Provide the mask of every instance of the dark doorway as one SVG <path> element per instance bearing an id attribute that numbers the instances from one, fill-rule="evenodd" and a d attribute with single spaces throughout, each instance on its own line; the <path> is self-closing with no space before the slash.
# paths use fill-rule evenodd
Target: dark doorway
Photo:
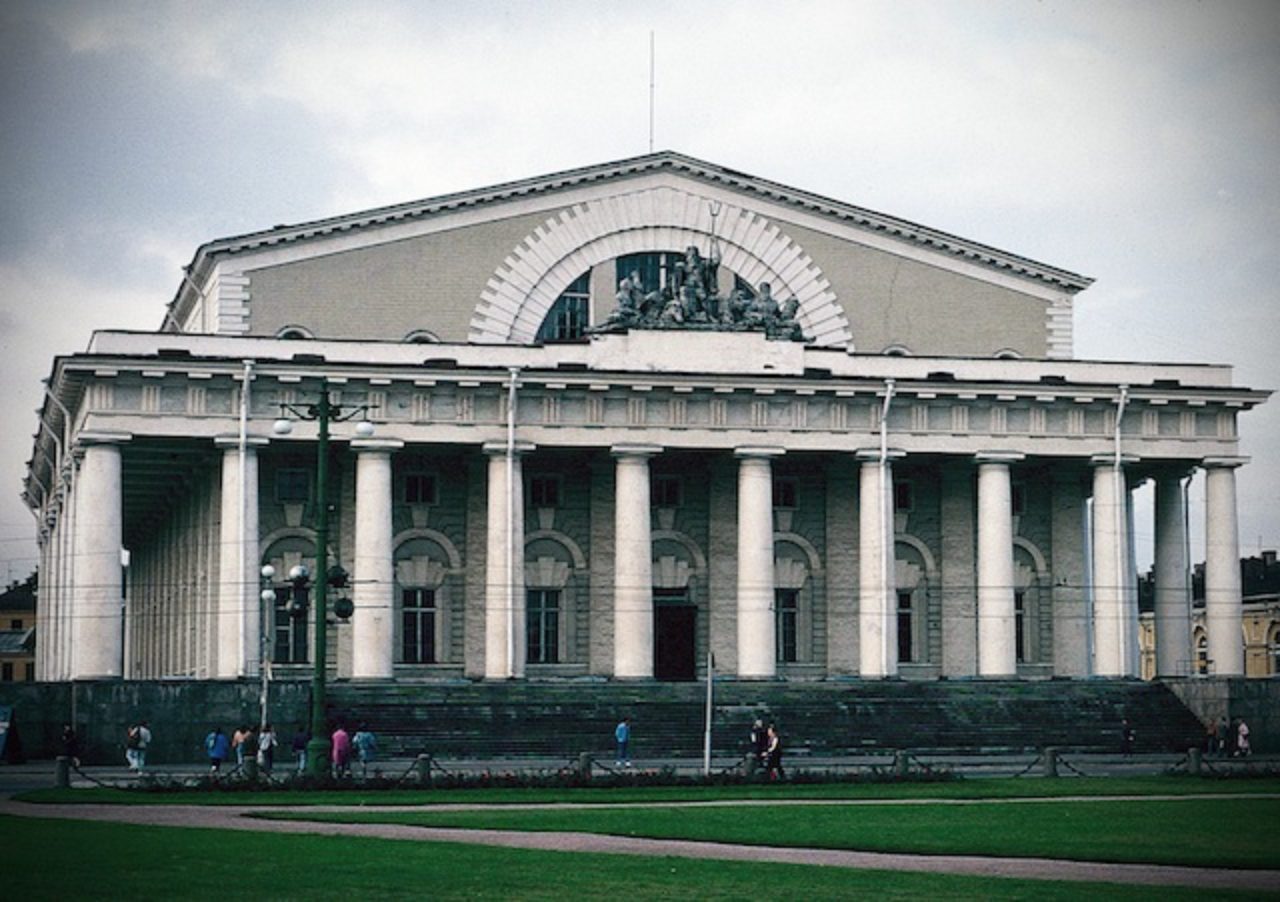
<path id="1" fill-rule="evenodd" d="M 696 606 L 684 602 L 670 603 L 659 603 L 655 604 L 655 650 L 654 673 L 657 680 L 676 681 L 693 681 L 696 676 L 695 632 L 696 624 Z"/>

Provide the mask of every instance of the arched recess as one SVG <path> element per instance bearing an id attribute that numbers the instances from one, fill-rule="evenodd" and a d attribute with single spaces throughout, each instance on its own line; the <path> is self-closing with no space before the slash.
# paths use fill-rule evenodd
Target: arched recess
<path id="1" fill-rule="evenodd" d="M 655 565 L 660 559 L 657 553 L 659 542 L 672 542 L 682 547 L 688 560 L 692 565 L 693 575 L 705 574 L 707 567 L 705 556 L 698 544 L 685 534 L 674 530 L 654 530 L 651 534 L 651 539 L 655 552 Z"/>
<path id="2" fill-rule="evenodd" d="M 457 660 L 461 654 L 453 636 L 453 625 L 460 620 L 462 561 L 456 546 L 444 533 L 428 528 L 412 528 L 396 534 L 392 541 L 395 588 L 394 604 L 395 660 L 398 665 L 433 665 Z"/>
<path id="3" fill-rule="evenodd" d="M 939 584 L 935 558 L 925 542 L 911 534 L 899 532 L 894 535 L 894 576 L 895 596 L 893 600 L 897 621 L 898 659 L 901 664 L 921 664 L 930 662 L 932 639 L 929 629 L 929 608 L 932 601 L 932 589 Z"/>
<path id="4" fill-rule="evenodd" d="M 526 651 L 528 666 L 578 663 L 584 659 L 589 640 L 586 630 L 589 619 L 587 611 L 589 579 L 586 558 L 578 544 L 566 534 L 551 528 L 529 532 L 525 537 L 524 570 L 526 597 Z"/>
<path id="5" fill-rule="evenodd" d="M 1053 621 L 1047 616 L 1048 588 L 1051 583 L 1045 554 L 1033 543 L 1022 537 L 1013 537 L 1013 548 L 1015 611 L 1015 654 L 1017 663 L 1039 663 L 1051 659 L 1052 638 L 1046 633 Z"/>
<path id="6" fill-rule="evenodd" d="M 812 543 L 799 534 L 788 532 L 774 532 L 774 571 L 777 660 L 778 664 L 802 664 L 814 660 L 814 635 L 815 577 L 821 570 L 821 559 Z"/>
<path id="7" fill-rule="evenodd" d="M 270 660 L 275 665 L 304 664 L 310 660 L 310 643 L 313 633 L 314 609 L 310 607 L 302 617 L 292 615 L 288 607 L 291 597 L 288 573 L 297 565 L 304 565 L 314 578 L 317 568 L 314 531 L 304 528 L 286 527 L 271 532 L 261 540 L 261 563 L 273 565 L 277 573 L 273 581 L 276 594 L 276 599 L 265 631 L 271 646 Z"/>
<path id="8" fill-rule="evenodd" d="M 478 343 L 532 343 L 550 308 L 569 285 L 591 267 L 626 253 L 679 250 L 692 244 L 707 250 L 714 231 L 709 199 L 667 185 L 595 200 L 562 211 L 520 241 L 487 283 L 470 323 L 469 340 Z M 730 203 L 719 202 L 714 232 L 724 265 L 753 285 L 769 281 L 777 298 L 795 297 L 799 304 L 797 320 L 816 346 L 852 348 L 853 338 L 849 322 L 826 277 L 809 254 L 765 216 Z"/>

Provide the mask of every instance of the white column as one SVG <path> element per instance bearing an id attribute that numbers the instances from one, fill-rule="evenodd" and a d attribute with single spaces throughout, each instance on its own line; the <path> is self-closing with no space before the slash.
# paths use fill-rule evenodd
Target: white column
<path id="1" fill-rule="evenodd" d="M 1182 480 L 1186 474 L 1180 471 L 1162 471 L 1155 478 L 1155 569 L 1154 621 L 1157 676 L 1189 675 L 1193 656 L 1191 641 L 1191 602 L 1188 577 L 1186 510 Z"/>
<path id="2" fill-rule="evenodd" d="M 776 676 L 776 637 L 773 522 L 771 458 L 785 453 L 782 448 L 741 448 L 734 451 L 739 463 L 737 530 L 738 534 L 737 637 L 738 676 L 745 678 L 772 678 Z"/>
<path id="3" fill-rule="evenodd" d="M 897 642 L 895 572 L 893 546 L 892 459 L 903 457 L 903 451 L 890 452 L 882 463 L 878 449 L 857 451 L 857 458 L 861 463 L 859 481 L 859 649 L 860 653 L 859 674 L 864 677 L 878 678 L 897 675 Z"/>
<path id="4" fill-rule="evenodd" d="M 123 631 L 122 624 L 122 470 L 120 442 L 128 440 L 128 436 L 81 434 L 78 440 L 83 445 L 83 456 L 74 496 L 77 510 L 74 567 L 77 590 L 71 612 L 74 634 L 72 679 L 118 678 L 122 676 Z"/>
<path id="5" fill-rule="evenodd" d="M 258 575 L 260 566 L 259 530 L 258 447 L 267 445 L 267 439 L 250 437 L 246 443 L 242 460 L 238 437 L 219 437 L 214 444 L 223 450 L 221 482 L 217 619 L 217 678 L 229 679 L 256 674 L 260 665 L 261 600 Z"/>
<path id="6" fill-rule="evenodd" d="M 1123 465 L 1134 462 L 1136 458 L 1124 457 L 1118 467 L 1114 455 L 1098 455 L 1093 458 L 1092 549 L 1094 648 L 1094 675 L 1116 677 L 1136 675 L 1137 662 L 1132 653 L 1137 630 L 1136 607 L 1130 600 L 1130 588 L 1137 581 L 1127 573 L 1131 557 L 1128 547 L 1129 520 L 1127 509 L 1128 493 Z"/>
<path id="7" fill-rule="evenodd" d="M 1231 457 L 1227 458 L 1208 458 L 1203 461 L 1206 475 L 1206 524 L 1205 605 L 1210 673 L 1220 676 L 1243 676 L 1244 669 L 1241 578 L 1240 573 L 1235 468 L 1247 462 L 1247 458 Z"/>
<path id="8" fill-rule="evenodd" d="M 351 441 L 352 449 L 357 452 L 353 590 L 354 611 L 352 618 L 352 677 L 356 679 L 369 678 L 388 678 L 393 677 L 395 604 L 393 561 L 392 478 L 391 455 L 403 446 L 403 442 L 392 440 L 364 439 Z"/>
<path id="9" fill-rule="evenodd" d="M 58 527 L 58 582 L 57 613 L 58 625 L 56 654 L 58 663 L 55 679 L 70 680 L 73 674 L 72 656 L 74 623 L 72 606 L 74 579 L 74 544 L 75 502 L 74 481 L 78 474 L 80 463 L 79 459 L 73 459 L 68 485 L 63 490 Z"/>
<path id="10" fill-rule="evenodd" d="M 654 673 L 654 616 L 652 592 L 652 554 L 649 459 L 662 451 L 658 445 L 619 445 L 612 448 L 616 463 L 615 500 L 614 662 L 614 677 L 621 679 L 652 678 Z"/>
<path id="11" fill-rule="evenodd" d="M 524 534 L 522 456 L 534 447 L 528 442 L 518 442 L 509 450 L 506 442 L 489 442 L 484 445 L 484 451 L 489 458 L 486 563 L 485 622 L 485 679 L 523 678 L 526 646 L 524 571 Z"/>
<path id="12" fill-rule="evenodd" d="M 977 454 L 978 470 L 978 595 L 977 602 L 979 675 L 990 677 L 1015 676 L 1017 671 L 1011 487 L 1010 463 L 1022 459 L 1024 455 L 1010 452 L 986 452 Z"/>

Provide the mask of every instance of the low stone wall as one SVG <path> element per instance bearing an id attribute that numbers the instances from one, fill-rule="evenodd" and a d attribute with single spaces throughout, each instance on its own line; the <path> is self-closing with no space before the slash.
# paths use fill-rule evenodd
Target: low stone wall
<path id="1" fill-rule="evenodd" d="M 1201 677 L 1184 678 L 1169 678 L 1164 681 L 1186 706 L 1204 722 L 1216 721 L 1225 715 L 1232 723 L 1241 718 L 1249 725 L 1252 750 L 1270 752 L 1280 750 L 1280 679 L 1260 679 Z"/>
<path id="2" fill-rule="evenodd" d="M 125 735 L 129 725 L 145 719 L 151 724 L 153 740 L 148 752 L 148 765 L 163 769 L 164 765 L 204 761 L 203 739 L 216 724 L 230 734 L 239 724 L 258 724 L 260 684 L 256 681 L 183 681 L 105 681 L 66 683 L 12 683 L 0 688 L 0 703 L 12 705 L 24 755 L 28 758 L 49 758 L 60 753 L 63 724 L 74 723 L 81 741 L 82 759 L 86 764 L 124 764 Z M 272 682 L 267 714 L 286 747 L 297 725 L 310 722 L 310 685 L 308 681 Z"/>

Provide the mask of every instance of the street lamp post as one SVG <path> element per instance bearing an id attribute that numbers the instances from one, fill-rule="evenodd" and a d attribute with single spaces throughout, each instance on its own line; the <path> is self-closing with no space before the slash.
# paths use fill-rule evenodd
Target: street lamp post
<path id="1" fill-rule="evenodd" d="M 361 415 L 368 416 L 369 404 L 349 406 L 332 404 L 327 380 L 322 380 L 318 402 L 304 407 L 288 404 L 281 404 L 282 416 L 274 425 L 275 434 L 286 435 L 292 431 L 292 421 L 283 414 L 290 414 L 299 419 L 317 422 L 317 445 L 315 531 L 316 537 L 317 574 L 314 583 L 315 618 L 314 647 L 314 666 L 312 682 L 311 738 L 307 746 L 307 771 L 311 776 L 320 777 L 326 774 L 330 743 L 327 737 L 326 702 L 328 557 L 328 510 L 327 487 L 329 428 L 331 421 L 345 421 Z M 373 426 L 366 418 L 356 425 L 356 433 L 363 437 L 373 435 Z"/>
<path id="2" fill-rule="evenodd" d="M 268 721 L 268 705 L 270 670 L 271 630 L 271 622 L 269 618 L 273 615 L 276 598 L 273 582 L 276 572 L 273 565 L 267 564 L 260 569 L 261 601 L 260 634 L 260 651 L 259 666 L 261 678 L 260 699 L 260 713 L 259 736 L 265 728 Z"/>

